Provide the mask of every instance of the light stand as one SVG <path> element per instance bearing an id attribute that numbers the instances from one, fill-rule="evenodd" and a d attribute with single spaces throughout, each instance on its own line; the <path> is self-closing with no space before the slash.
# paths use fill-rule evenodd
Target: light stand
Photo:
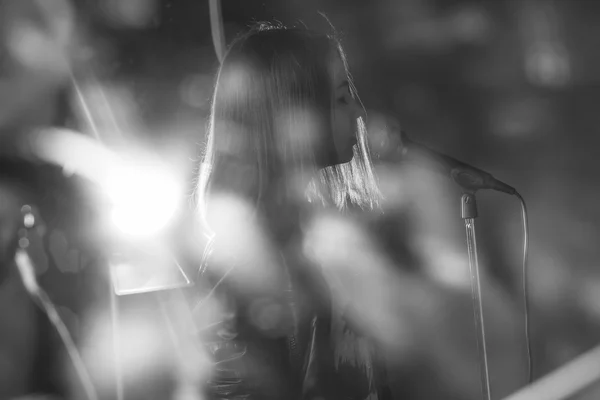
<path id="1" fill-rule="evenodd" d="M 115 285 L 112 279 L 108 279 L 111 313 L 111 322 L 113 345 L 113 363 L 114 367 L 115 389 L 116 400 L 124 400 L 123 374 L 121 360 L 121 349 L 119 317 L 119 301 Z"/>
<path id="2" fill-rule="evenodd" d="M 485 337 L 484 320 L 482 306 L 481 285 L 480 281 L 475 226 L 475 219 L 478 215 L 477 210 L 476 198 L 474 192 L 468 192 L 462 195 L 461 204 L 462 217 L 465 222 L 468 255 L 471 279 L 472 296 L 473 304 L 475 326 L 477 331 L 477 340 L 481 377 L 482 391 L 486 400 L 491 400 L 488 365 Z"/>

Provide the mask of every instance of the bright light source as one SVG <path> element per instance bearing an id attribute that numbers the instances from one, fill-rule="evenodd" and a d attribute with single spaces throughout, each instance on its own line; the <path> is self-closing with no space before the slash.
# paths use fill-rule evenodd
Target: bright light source
<path id="1" fill-rule="evenodd" d="M 112 223 L 125 234 L 138 237 L 152 235 L 164 227 L 174 215 L 179 204 L 181 191 L 180 186 L 176 178 L 167 172 L 167 170 L 156 165 L 137 165 L 114 170 L 112 176 L 107 182 L 105 187 L 114 207 L 111 214 Z"/>
<path id="2" fill-rule="evenodd" d="M 44 160 L 61 166 L 96 183 L 108 197 L 113 207 L 111 215 L 112 224 L 125 234 L 137 237 L 150 236 L 165 226 L 177 211 L 183 186 L 177 175 L 153 157 L 139 154 L 126 158 L 87 136 L 63 129 L 50 129 L 31 134 L 26 143 L 34 154 Z"/>

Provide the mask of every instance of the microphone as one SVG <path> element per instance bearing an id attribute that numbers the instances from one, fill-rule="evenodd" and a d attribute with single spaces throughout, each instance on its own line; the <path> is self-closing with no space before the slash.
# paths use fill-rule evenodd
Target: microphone
<path id="1" fill-rule="evenodd" d="M 509 185 L 495 178 L 489 173 L 458 160 L 452 157 L 439 153 L 409 139 L 404 131 L 400 129 L 400 134 L 402 145 L 402 154 L 409 156 L 416 153 L 423 155 L 440 165 L 450 176 L 457 184 L 467 191 L 474 192 L 480 189 L 490 189 L 506 193 L 511 195 L 515 195 L 517 191 Z"/>

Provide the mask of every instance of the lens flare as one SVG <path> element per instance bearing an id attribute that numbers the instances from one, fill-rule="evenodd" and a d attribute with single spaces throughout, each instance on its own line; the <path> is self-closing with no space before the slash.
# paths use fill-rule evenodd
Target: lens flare
<path id="1" fill-rule="evenodd" d="M 175 213 L 179 204 L 180 188 L 176 179 L 165 170 L 156 166 L 138 166 L 127 167 L 122 170 L 115 171 L 106 188 L 109 196 L 113 203 L 114 207 L 111 214 L 112 223 L 125 234 L 135 236 L 145 236 L 154 234 L 166 226 Z"/>
<path id="2" fill-rule="evenodd" d="M 156 233 L 167 225 L 177 211 L 182 196 L 183 184 L 178 175 L 155 157 L 140 153 L 133 155 L 119 154 L 89 137 L 64 129 L 49 129 L 32 134 L 25 143 L 32 153 L 43 160 L 62 166 L 66 170 L 84 177 L 97 184 L 108 200 L 112 208 L 110 217 L 112 226 L 127 235 L 138 237 L 146 237 Z"/>

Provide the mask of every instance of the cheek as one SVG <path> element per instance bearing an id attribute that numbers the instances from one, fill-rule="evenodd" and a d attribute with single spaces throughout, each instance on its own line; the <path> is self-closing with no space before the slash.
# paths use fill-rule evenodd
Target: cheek
<path id="1" fill-rule="evenodd" d="M 355 118 L 350 113 L 343 110 L 337 110 L 334 112 L 333 127 L 333 136 L 335 147 L 338 152 L 344 152 L 350 150 L 355 143 Z"/>

